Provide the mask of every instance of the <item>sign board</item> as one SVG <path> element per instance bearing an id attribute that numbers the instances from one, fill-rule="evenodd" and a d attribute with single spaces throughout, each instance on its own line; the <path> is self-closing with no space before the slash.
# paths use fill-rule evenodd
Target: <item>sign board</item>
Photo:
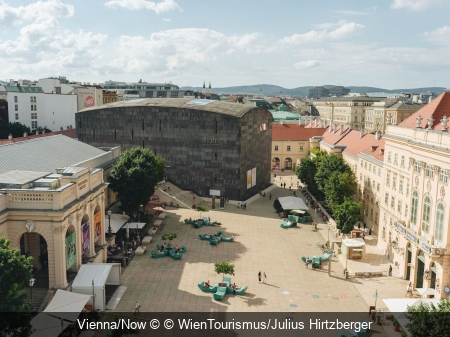
<path id="1" fill-rule="evenodd" d="M 249 170 L 247 172 L 247 189 L 251 188 L 252 186 L 252 172 L 253 171 Z"/>
<path id="2" fill-rule="evenodd" d="M 256 185 L 256 167 L 251 170 L 252 174 L 252 185 L 251 185 L 252 187 Z"/>
<path id="3" fill-rule="evenodd" d="M 448 285 L 446 286 L 444 286 L 444 293 L 448 295 L 449 293 L 450 295 L 450 286 Z"/>
<path id="4" fill-rule="evenodd" d="M 86 97 L 85 102 L 85 107 L 87 108 L 91 107 L 95 105 L 95 101 L 93 97 L 90 95 Z"/>
<path id="5" fill-rule="evenodd" d="M 101 213 L 99 210 L 98 212 L 94 214 L 95 234 L 95 238 L 96 240 L 100 239 L 101 235 L 102 235 L 101 226 Z"/>
<path id="6" fill-rule="evenodd" d="M 89 228 L 90 226 L 89 221 L 88 221 L 81 225 L 82 233 L 82 253 L 85 254 L 90 248 L 90 243 Z"/>
<path id="7" fill-rule="evenodd" d="M 210 190 L 210 195 L 213 196 L 220 197 L 221 193 L 220 195 L 220 190 Z"/>
<path id="8" fill-rule="evenodd" d="M 76 233 L 74 232 L 67 236 L 66 239 L 66 270 L 67 270 L 73 266 L 76 262 Z"/>

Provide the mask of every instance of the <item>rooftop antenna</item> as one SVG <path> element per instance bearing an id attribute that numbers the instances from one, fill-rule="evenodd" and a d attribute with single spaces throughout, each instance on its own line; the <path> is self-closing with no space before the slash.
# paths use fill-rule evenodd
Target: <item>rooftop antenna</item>
<path id="1" fill-rule="evenodd" d="M 260 88 L 259 90 L 260 92 L 260 98 L 263 98 L 262 93 L 263 89 Z"/>

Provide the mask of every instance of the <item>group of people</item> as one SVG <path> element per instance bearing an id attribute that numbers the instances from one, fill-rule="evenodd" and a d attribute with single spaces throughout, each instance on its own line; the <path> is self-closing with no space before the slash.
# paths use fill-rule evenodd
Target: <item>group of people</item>
<path id="1" fill-rule="evenodd" d="M 306 267 L 307 270 L 308 268 L 308 267 L 310 260 L 308 256 L 306 259 L 305 265 Z M 313 261 L 311 262 L 312 270 L 313 270 L 317 269 Z M 322 263 L 320 260 L 319 258 L 319 269 Z"/>
<path id="2" fill-rule="evenodd" d="M 237 208 L 246 209 L 246 203 L 244 202 L 238 202 L 237 207 Z"/>
<path id="3" fill-rule="evenodd" d="M 363 226 L 364 234 L 365 235 L 367 234 L 367 230 L 368 232 L 368 235 L 371 235 L 372 231 L 371 227 L 369 230 L 367 228 L 367 226 L 365 222 L 363 222 Z M 361 229 L 361 224 L 359 221 L 358 225 L 358 229 Z"/>
<path id="4" fill-rule="evenodd" d="M 236 291 L 239 287 L 234 283 L 231 286 L 232 291 L 233 289 L 233 295 L 236 295 Z M 204 286 L 205 288 L 209 288 L 211 287 L 210 282 L 209 280 L 208 280 L 204 282 Z"/>
<path id="5" fill-rule="evenodd" d="M 258 272 L 258 278 L 260 284 L 262 279 L 263 284 L 267 284 L 267 276 L 265 272 L 261 273 L 261 271 Z"/>

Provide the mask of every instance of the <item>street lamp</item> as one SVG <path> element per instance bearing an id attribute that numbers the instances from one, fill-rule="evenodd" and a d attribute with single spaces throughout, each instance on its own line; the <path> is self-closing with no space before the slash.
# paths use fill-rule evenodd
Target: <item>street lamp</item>
<path id="1" fill-rule="evenodd" d="M 111 225 L 110 220 L 111 222 L 111 210 L 108 210 L 107 213 L 109 222 L 108 233 L 110 237 L 112 233 Z"/>
<path id="2" fill-rule="evenodd" d="M 32 306 L 32 310 L 34 310 L 33 293 L 33 291 L 32 290 L 35 282 L 35 278 L 32 277 L 29 281 L 31 302 Z"/>

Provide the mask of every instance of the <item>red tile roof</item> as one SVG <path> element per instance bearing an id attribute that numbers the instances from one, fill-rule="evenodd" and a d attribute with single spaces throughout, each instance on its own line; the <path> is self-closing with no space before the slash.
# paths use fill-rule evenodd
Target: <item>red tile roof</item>
<path id="1" fill-rule="evenodd" d="M 315 136 L 321 136 L 325 132 L 326 128 L 305 128 L 304 125 L 292 124 L 272 124 L 272 140 L 308 140 Z"/>
<path id="2" fill-rule="evenodd" d="M 436 98 L 431 102 L 423 107 L 399 124 L 401 126 L 412 128 L 416 128 L 416 118 L 420 115 L 422 118 L 420 125 L 424 129 L 428 128 L 428 119 L 430 116 L 434 118 L 432 129 L 437 130 L 441 130 L 441 119 L 446 115 L 450 120 L 450 92 L 444 92 Z M 447 125 L 446 131 L 450 131 L 450 122 Z"/>
<path id="3" fill-rule="evenodd" d="M 373 140 L 373 144 L 372 142 L 368 147 L 358 152 L 365 154 L 374 158 L 375 159 L 383 162 L 384 160 L 385 139 L 380 137 L 379 141 Z"/>
<path id="4" fill-rule="evenodd" d="M 337 143 L 337 145 L 346 146 L 345 150 L 342 152 L 352 155 L 356 157 L 358 153 L 362 152 L 367 154 L 372 155 L 372 146 L 375 152 L 380 146 L 381 143 L 384 150 L 384 139 L 380 138 L 377 142 L 374 134 L 365 134 L 361 138 L 361 131 L 357 131 L 353 130 Z M 380 160 L 380 157 L 373 157 Z M 364 152 L 367 151 L 368 153 Z"/>
<path id="5" fill-rule="evenodd" d="M 67 130 L 51 132 L 43 134 L 35 135 L 30 135 L 26 137 L 19 137 L 11 139 L 0 139 L 0 145 L 4 145 L 6 144 L 18 142 L 36 138 L 46 137 L 49 136 L 59 135 L 61 134 L 71 138 L 77 138 L 76 133 L 76 129 L 69 129 Z"/>
<path id="6" fill-rule="evenodd" d="M 335 130 L 334 130 L 330 133 L 328 127 L 327 130 L 323 135 L 325 137 L 321 140 L 324 142 L 330 145 L 334 145 L 338 143 L 347 133 L 351 131 L 352 130 L 348 127 L 344 126 L 342 134 L 341 134 L 340 130 L 341 130 L 340 126 L 335 126 Z"/>

